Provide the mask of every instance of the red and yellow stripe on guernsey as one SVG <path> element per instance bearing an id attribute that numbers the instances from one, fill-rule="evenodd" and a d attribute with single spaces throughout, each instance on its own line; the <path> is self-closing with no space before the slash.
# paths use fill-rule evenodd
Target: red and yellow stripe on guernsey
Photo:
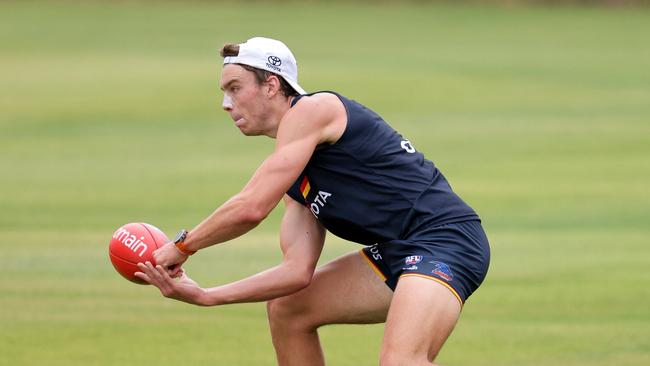
<path id="1" fill-rule="evenodd" d="M 300 186 L 300 190 L 305 200 L 307 197 L 311 188 L 309 181 L 306 175 L 305 175 L 302 181 Z"/>
<path id="2" fill-rule="evenodd" d="M 368 264 L 379 277 L 385 282 L 387 278 L 376 265 L 366 254 L 363 250 L 358 251 L 362 257 L 366 260 Z"/>

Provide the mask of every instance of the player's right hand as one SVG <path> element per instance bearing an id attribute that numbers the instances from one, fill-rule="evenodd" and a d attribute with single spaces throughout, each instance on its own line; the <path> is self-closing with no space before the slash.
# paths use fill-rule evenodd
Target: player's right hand
<path id="1" fill-rule="evenodd" d="M 181 265 L 187 260 L 189 256 L 183 253 L 175 246 L 173 242 L 169 242 L 153 252 L 153 256 L 156 263 L 164 268 L 168 273 L 172 277 L 178 277 L 182 272 Z"/>

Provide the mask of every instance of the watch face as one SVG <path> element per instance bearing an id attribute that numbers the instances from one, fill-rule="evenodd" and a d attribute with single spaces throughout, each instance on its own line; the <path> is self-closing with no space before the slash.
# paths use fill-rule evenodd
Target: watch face
<path id="1" fill-rule="evenodd" d="M 185 238 L 187 234 L 187 231 L 184 229 L 177 234 L 177 235 L 174 241 L 174 243 L 178 243 L 184 241 Z"/>

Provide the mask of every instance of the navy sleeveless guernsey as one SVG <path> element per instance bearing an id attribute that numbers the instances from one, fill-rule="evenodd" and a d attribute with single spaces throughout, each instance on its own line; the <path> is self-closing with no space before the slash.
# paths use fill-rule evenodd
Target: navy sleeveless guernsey
<path id="1" fill-rule="evenodd" d="M 347 240 L 366 245 L 393 240 L 407 241 L 432 227 L 446 224 L 480 219 L 475 211 L 453 192 L 448 182 L 434 164 L 417 151 L 409 141 L 394 130 L 377 114 L 360 104 L 333 92 L 327 92 L 335 95 L 342 101 L 347 113 L 347 125 L 343 134 L 336 143 L 319 145 L 315 150 L 308 164 L 287 193 L 290 197 L 308 207 L 325 228 L 335 235 Z M 305 95 L 293 98 L 292 107 Z"/>

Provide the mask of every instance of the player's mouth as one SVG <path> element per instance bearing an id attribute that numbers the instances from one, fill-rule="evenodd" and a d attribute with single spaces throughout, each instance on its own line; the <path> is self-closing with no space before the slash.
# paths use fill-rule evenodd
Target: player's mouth
<path id="1" fill-rule="evenodd" d="M 234 121 L 236 126 L 238 127 L 245 122 L 245 118 L 244 117 L 236 116 L 232 116 L 233 121 Z"/>

